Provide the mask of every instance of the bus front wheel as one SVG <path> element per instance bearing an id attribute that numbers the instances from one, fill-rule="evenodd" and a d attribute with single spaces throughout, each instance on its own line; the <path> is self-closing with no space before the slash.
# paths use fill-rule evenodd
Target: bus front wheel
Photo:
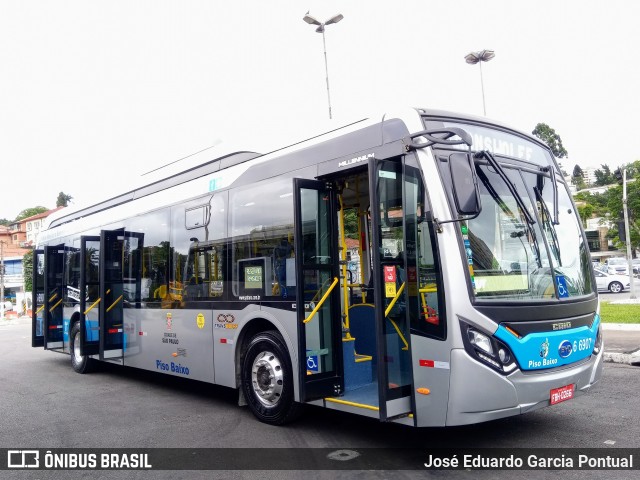
<path id="1" fill-rule="evenodd" d="M 89 358 L 85 355 L 81 355 L 80 350 L 81 335 L 80 324 L 79 322 L 74 322 L 73 326 L 70 333 L 70 342 L 71 360 L 72 368 L 78 373 L 84 374 L 90 372 L 93 366 L 94 360 Z"/>
<path id="2" fill-rule="evenodd" d="M 295 419 L 299 414 L 302 406 L 293 400 L 293 375 L 289 353 L 283 339 L 277 331 L 264 331 L 251 338 L 243 355 L 241 377 L 244 396 L 253 414 L 262 422 L 274 425 L 282 425 Z"/>

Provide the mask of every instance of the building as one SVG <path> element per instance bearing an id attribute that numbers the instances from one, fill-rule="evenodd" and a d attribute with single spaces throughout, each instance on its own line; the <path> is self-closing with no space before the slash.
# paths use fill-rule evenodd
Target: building
<path id="1" fill-rule="evenodd" d="M 20 310 L 29 308 L 29 292 L 25 292 L 22 258 L 36 245 L 38 235 L 46 217 L 64 207 L 59 207 L 18 221 L 13 222 L 8 226 L 0 225 L 0 261 L 4 266 L 5 273 L 2 277 L 4 282 L 4 294 L 6 301 L 11 301 L 12 305 Z"/>

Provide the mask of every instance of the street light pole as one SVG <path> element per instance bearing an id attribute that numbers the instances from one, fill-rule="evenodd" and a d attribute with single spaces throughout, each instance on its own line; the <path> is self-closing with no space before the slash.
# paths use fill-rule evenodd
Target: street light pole
<path id="1" fill-rule="evenodd" d="M 309 24 L 317 25 L 318 27 L 316 30 L 317 33 L 322 33 L 325 67 L 326 81 L 328 101 L 329 118 L 332 119 L 332 113 L 330 95 L 330 91 L 328 71 L 328 66 L 326 45 L 325 34 L 325 26 L 332 24 L 337 23 L 344 18 L 342 14 L 335 15 L 324 22 L 320 22 L 312 16 L 307 13 L 303 18 L 304 21 Z"/>
<path id="2" fill-rule="evenodd" d="M 623 172 L 623 210 L 626 238 L 626 246 L 628 266 L 628 270 L 630 281 L 630 299 L 636 299 L 635 286 L 635 278 L 633 274 L 633 268 L 631 246 L 629 222 L 627 205 L 626 167 Z"/>
<path id="3" fill-rule="evenodd" d="M 466 55 L 465 59 L 468 64 L 479 64 L 481 81 L 481 87 L 483 104 L 483 108 L 484 116 L 486 116 L 486 108 L 484 88 L 483 80 L 482 67 L 482 62 L 487 62 L 495 57 L 495 52 L 492 50 L 483 50 L 478 52 L 472 52 Z"/>

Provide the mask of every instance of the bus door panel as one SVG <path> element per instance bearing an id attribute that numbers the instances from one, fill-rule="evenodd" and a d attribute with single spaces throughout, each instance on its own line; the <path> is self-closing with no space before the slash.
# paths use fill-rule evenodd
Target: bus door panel
<path id="1" fill-rule="evenodd" d="M 40 347 L 44 346 L 44 292 L 44 250 L 38 249 L 33 251 L 33 264 L 32 293 L 32 347 Z"/>
<path id="2" fill-rule="evenodd" d="M 412 372 L 410 330 L 410 316 L 417 313 L 417 288 L 415 231 L 417 206 L 415 196 L 410 192 L 411 201 L 407 203 L 404 196 L 411 189 L 405 184 L 403 158 L 391 160 L 370 160 L 371 221 L 371 242 L 377 247 L 371 249 L 372 261 L 377 344 L 377 369 L 380 419 L 383 420 L 412 412 Z"/>
<path id="3" fill-rule="evenodd" d="M 80 324 L 81 340 L 80 347 L 82 355 L 95 355 L 99 354 L 100 322 L 99 314 L 100 310 L 98 306 L 101 301 L 99 288 L 100 282 L 100 237 L 96 236 L 81 236 L 80 265 Z"/>
<path id="4" fill-rule="evenodd" d="M 336 211 L 335 194 L 326 188 L 325 183 L 294 178 L 295 217 L 295 256 L 298 291 L 296 306 L 298 314 L 298 335 L 301 400 L 306 401 L 341 394 L 344 389 L 342 359 L 342 334 L 338 277 L 337 235 L 335 223 Z"/>
<path id="5" fill-rule="evenodd" d="M 101 300 L 99 304 L 100 322 L 100 359 L 120 360 L 122 363 L 123 353 L 123 335 L 124 331 L 123 314 L 124 287 L 123 276 L 125 237 L 123 229 L 109 231 L 101 230 L 100 241 L 101 248 L 100 257 L 100 286 L 99 290 Z"/>
<path id="6" fill-rule="evenodd" d="M 124 254 L 122 283 L 123 287 L 123 298 L 121 302 L 123 310 L 123 349 L 130 355 L 139 353 L 139 339 L 137 333 L 140 329 L 140 318 L 137 311 L 142 308 L 142 299 L 153 296 L 151 289 L 151 277 L 153 272 L 147 269 L 143 259 L 144 255 L 144 234 L 136 232 L 124 232 L 123 249 Z"/>
<path id="7" fill-rule="evenodd" d="M 54 246 L 44 246 L 44 307 L 43 311 L 44 323 L 44 345 L 45 349 L 64 349 L 64 321 L 63 317 L 64 277 L 64 258 L 65 250 L 63 244 Z"/>

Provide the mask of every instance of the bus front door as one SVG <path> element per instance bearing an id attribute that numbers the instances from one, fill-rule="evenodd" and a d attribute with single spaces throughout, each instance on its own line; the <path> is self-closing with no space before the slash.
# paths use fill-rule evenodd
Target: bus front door
<path id="1" fill-rule="evenodd" d="M 110 231 L 102 230 L 100 236 L 99 285 L 99 293 L 101 300 L 99 304 L 100 332 L 99 338 L 100 352 L 100 360 L 108 360 L 123 363 L 124 336 L 123 311 L 124 290 L 123 286 L 124 244 L 125 237 L 123 229 Z"/>
<path id="2" fill-rule="evenodd" d="M 80 323 L 81 341 L 80 343 L 81 355 L 96 355 L 99 353 L 100 324 L 99 314 L 100 310 L 98 306 L 101 301 L 99 285 L 100 285 L 100 237 L 96 236 L 83 236 L 81 239 L 80 262 Z"/>
<path id="3" fill-rule="evenodd" d="M 417 296 L 418 292 L 415 239 L 416 235 L 419 195 L 417 195 L 415 175 L 409 175 L 404 171 L 412 168 L 406 165 L 403 158 L 399 157 L 393 160 L 371 160 L 369 164 L 371 205 L 371 241 L 375 248 L 371 248 L 376 324 L 377 351 L 377 372 L 380 420 L 384 420 L 407 415 L 412 412 L 412 396 L 413 378 L 411 360 L 410 324 L 411 315 L 418 314 Z"/>
<path id="4" fill-rule="evenodd" d="M 344 390 L 342 359 L 342 331 L 340 311 L 338 256 L 336 251 L 337 239 L 335 224 L 335 194 L 326 188 L 324 183 L 310 180 L 294 179 L 295 208 L 295 251 L 297 296 L 296 305 L 298 314 L 299 380 L 302 402 L 327 397 L 340 395 Z"/>
<path id="5" fill-rule="evenodd" d="M 64 320 L 63 316 L 64 280 L 63 274 L 64 270 L 65 251 L 64 245 L 44 246 L 44 300 L 43 304 L 44 348 L 47 349 L 60 350 L 64 348 Z"/>
<path id="6" fill-rule="evenodd" d="M 44 346 L 44 292 L 44 250 L 34 250 L 33 257 L 32 296 L 32 347 L 40 347 Z"/>

